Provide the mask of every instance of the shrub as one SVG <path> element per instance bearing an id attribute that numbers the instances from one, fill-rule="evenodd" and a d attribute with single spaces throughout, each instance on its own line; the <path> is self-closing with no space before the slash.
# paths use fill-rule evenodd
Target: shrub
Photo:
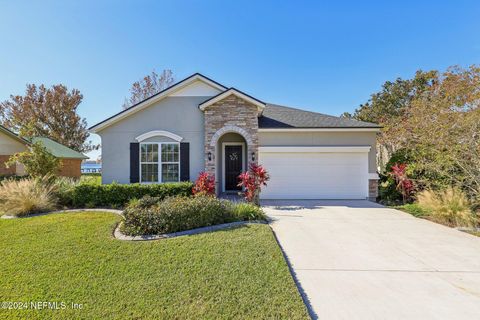
<path id="1" fill-rule="evenodd" d="M 380 174 L 379 185 L 379 194 L 380 202 L 384 204 L 390 205 L 397 204 L 401 204 L 403 199 L 402 195 L 397 189 L 397 185 L 394 179 L 391 175 L 387 173 L 388 174 Z"/>
<path id="2" fill-rule="evenodd" d="M 239 202 L 237 203 L 232 203 L 232 207 L 231 209 L 233 214 L 237 219 L 238 220 L 263 220 L 266 218 L 264 213 L 262 209 L 258 206 L 254 205 L 250 203 Z"/>
<path id="3" fill-rule="evenodd" d="M 42 212 L 50 210 L 54 208 L 56 204 L 55 197 L 55 186 L 47 182 L 47 179 L 39 179 L 27 178 L 29 179 L 15 180 L 5 180 L 0 183 L 0 212 L 7 214 L 18 216 L 24 216 L 30 214 Z"/>
<path id="4" fill-rule="evenodd" d="M 103 185 L 98 184 L 82 183 L 76 184 L 72 189 L 67 191 L 60 196 L 62 205 L 70 207 L 75 207 L 79 208 L 88 206 L 91 207 L 112 207 L 114 208 L 123 207 L 132 199 L 139 199 L 147 195 L 163 199 L 167 197 L 178 196 L 191 196 L 193 184 L 190 182 L 180 182 L 178 183 L 148 184 L 119 184 L 115 183 Z"/>
<path id="5" fill-rule="evenodd" d="M 252 202 L 259 205 L 259 197 L 261 190 L 261 186 L 266 186 L 266 182 L 269 180 L 269 176 L 266 170 L 260 165 L 254 163 L 250 163 L 249 171 L 242 173 L 239 177 L 241 183 L 237 184 L 245 189 L 244 194 L 245 199 L 249 202 Z"/>
<path id="6" fill-rule="evenodd" d="M 470 204 L 464 192 L 457 188 L 450 187 L 441 191 L 425 190 L 418 195 L 418 204 L 422 207 L 429 211 L 428 215 L 433 221 L 453 227 L 461 226 L 468 227 L 475 225 L 477 219 L 470 209 Z"/>
<path id="7" fill-rule="evenodd" d="M 171 197 L 162 201 L 158 198 L 145 197 L 140 200 L 131 202 L 124 212 L 125 222 L 124 220 L 123 230 L 126 234 L 133 235 L 158 234 L 177 232 L 196 228 L 242 220 L 263 219 L 264 215 L 260 208 L 254 209 L 252 205 L 240 207 L 228 201 L 206 196 L 199 196 L 197 197 Z"/>
<path id="8" fill-rule="evenodd" d="M 198 177 L 192 190 L 193 194 L 196 196 L 202 196 L 206 195 L 211 196 L 215 195 L 215 178 L 211 175 L 210 174 L 205 172 L 201 172 Z"/>
<path id="9" fill-rule="evenodd" d="M 6 162 L 7 166 L 15 165 L 17 162 L 23 164 L 25 168 L 26 173 L 34 177 L 52 176 L 57 174 L 58 170 L 60 167 L 60 160 L 47 151 L 42 142 L 38 141 L 31 144 L 28 150 L 23 152 L 17 153 L 10 157 L 7 163 Z"/>
<path id="10" fill-rule="evenodd" d="M 391 168 L 390 174 L 394 179 L 396 183 L 396 188 L 402 195 L 403 204 L 409 200 L 414 187 L 412 180 L 410 180 L 407 174 L 407 165 L 403 163 L 395 163 Z"/>
<path id="11" fill-rule="evenodd" d="M 55 187 L 54 192 L 55 190 L 55 196 L 57 197 L 59 204 L 64 204 L 64 205 L 70 201 L 70 197 L 73 192 L 75 188 L 79 183 L 78 179 L 67 177 L 58 177 L 52 181 Z"/>

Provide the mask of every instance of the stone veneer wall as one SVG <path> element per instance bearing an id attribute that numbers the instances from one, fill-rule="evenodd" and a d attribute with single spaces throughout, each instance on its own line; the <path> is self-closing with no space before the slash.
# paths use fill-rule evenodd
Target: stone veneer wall
<path id="1" fill-rule="evenodd" d="M 247 166 L 252 162 L 252 152 L 255 152 L 255 163 L 258 158 L 258 110 L 256 106 L 245 101 L 233 95 L 231 95 L 206 108 L 204 112 L 205 130 L 205 171 L 214 175 L 216 174 L 216 147 L 218 139 L 224 134 L 230 132 L 235 132 L 243 136 L 247 143 Z M 210 151 L 212 155 L 212 159 L 208 161 L 208 154 Z M 221 155 L 220 149 L 218 154 Z"/>
<path id="2" fill-rule="evenodd" d="M 369 179 L 369 193 L 368 197 L 370 201 L 376 201 L 377 195 L 378 197 L 378 180 L 376 179 Z"/>

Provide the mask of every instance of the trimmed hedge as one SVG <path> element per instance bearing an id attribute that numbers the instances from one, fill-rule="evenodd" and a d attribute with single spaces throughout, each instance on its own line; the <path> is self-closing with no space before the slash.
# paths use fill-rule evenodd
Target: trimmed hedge
<path id="1" fill-rule="evenodd" d="M 124 212 L 125 220 L 123 226 L 123 232 L 129 235 L 136 235 L 159 234 L 177 232 L 202 227 L 237 221 L 250 220 L 261 220 L 265 219 L 263 211 L 258 207 L 252 204 L 242 203 L 236 204 L 226 200 L 220 200 L 214 197 L 204 196 L 196 197 L 174 197 L 168 198 L 162 201 L 158 198 L 146 197 L 140 200 L 132 201 Z"/>
<path id="2" fill-rule="evenodd" d="M 145 196 L 158 197 L 158 199 L 163 199 L 167 197 L 178 196 L 191 196 L 192 192 L 193 183 L 189 182 L 180 182 L 178 183 L 148 184 L 107 184 L 103 185 L 97 184 L 79 184 L 64 192 L 60 196 L 60 200 L 62 205 L 75 208 L 86 207 L 104 207 L 117 208 L 126 206 L 131 199 L 140 199 Z"/>

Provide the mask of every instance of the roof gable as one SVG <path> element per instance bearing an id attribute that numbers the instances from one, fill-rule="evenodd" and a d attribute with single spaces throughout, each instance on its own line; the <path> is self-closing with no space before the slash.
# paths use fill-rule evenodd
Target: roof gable
<path id="1" fill-rule="evenodd" d="M 173 97 L 186 96 L 202 96 L 209 97 L 214 96 L 220 93 L 225 90 L 209 85 L 200 80 L 196 80 L 190 84 L 169 95 Z"/>
<path id="2" fill-rule="evenodd" d="M 257 106 L 259 113 L 263 111 L 265 107 L 265 103 L 239 90 L 234 88 L 229 88 L 228 90 L 224 91 L 213 97 L 205 101 L 200 104 L 199 105 L 200 110 L 204 111 L 206 108 L 216 103 L 231 95 L 234 95 L 241 99 L 246 101 L 256 106 Z"/>
<path id="3" fill-rule="evenodd" d="M 226 90 L 226 87 L 213 80 L 198 73 L 196 73 L 181 81 L 138 103 L 89 128 L 89 130 L 95 133 L 100 131 L 113 124 L 129 116 L 130 115 L 142 110 L 163 99 L 176 93 L 181 93 L 183 89 L 183 95 L 188 94 L 192 94 L 194 91 L 206 93 L 205 86 L 199 87 L 196 85 L 197 88 L 190 86 L 197 82 L 201 82 L 206 85 L 220 92 Z"/>

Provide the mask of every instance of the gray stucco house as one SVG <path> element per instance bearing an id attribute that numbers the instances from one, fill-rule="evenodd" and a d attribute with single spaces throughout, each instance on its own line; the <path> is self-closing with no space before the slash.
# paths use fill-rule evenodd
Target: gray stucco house
<path id="1" fill-rule="evenodd" d="M 372 199 L 377 196 L 376 149 L 376 135 L 380 128 L 377 124 L 358 121 L 267 103 L 234 88 L 228 88 L 215 81 L 197 73 L 177 83 L 157 94 L 91 127 L 89 131 L 99 134 L 102 140 L 102 183 L 157 183 L 190 180 L 194 181 L 200 172 L 207 171 L 215 176 L 217 193 L 237 191 L 237 178 L 240 172 L 246 170 L 251 162 L 262 163 L 272 178 L 262 192 L 262 199 Z"/>

